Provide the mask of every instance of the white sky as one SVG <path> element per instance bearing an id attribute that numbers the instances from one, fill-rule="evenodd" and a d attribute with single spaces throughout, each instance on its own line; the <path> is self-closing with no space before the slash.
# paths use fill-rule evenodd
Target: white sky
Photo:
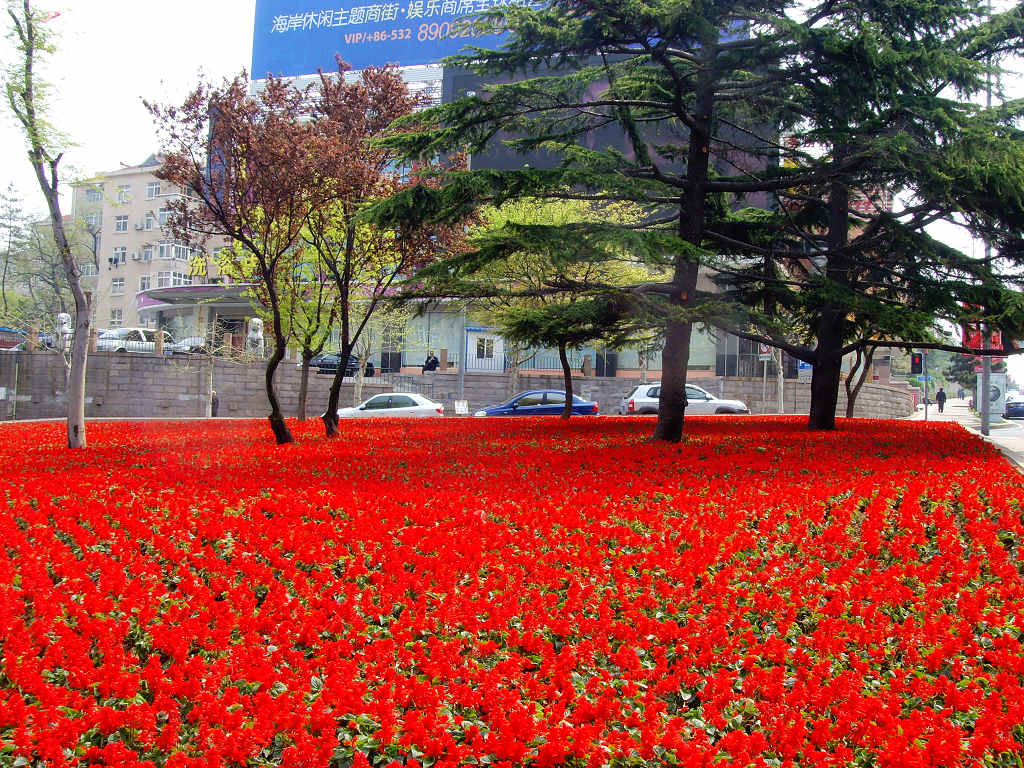
<path id="1" fill-rule="evenodd" d="M 37 0 L 39 7 L 61 12 L 51 23 L 58 34 L 57 51 L 42 74 L 53 86 L 51 119 L 76 145 L 68 149 L 61 166 L 63 182 L 138 164 L 158 149 L 152 119 L 142 104 L 143 99 L 165 104 L 180 104 L 203 75 L 216 82 L 250 67 L 255 0 L 177 0 L 160 4 L 147 0 L 72 0 Z M 5 105 L 0 111 L 0 192 L 13 183 L 26 211 L 42 218 L 46 207 L 23 149 L 23 139 Z M 1024 355 L 1010 359 L 1011 375 L 1024 385 Z M 13 53 L 7 38 L 0 40 L 0 59 L 5 65 Z M 8 22 L 5 7 L 2 26 L 6 33 Z M 67 213 L 71 199 L 61 201 Z"/>
<path id="2" fill-rule="evenodd" d="M 216 82 L 250 67 L 255 0 L 174 0 L 160 4 L 147 0 L 35 0 L 38 6 L 62 14 L 48 23 L 58 32 L 57 49 L 42 76 L 54 85 L 50 120 L 77 145 L 69 149 L 61 165 L 65 181 L 140 163 L 157 149 L 152 121 L 141 100 L 180 104 L 198 81 L 200 70 Z M 0 191 L 13 182 L 29 213 L 45 215 L 45 204 L 23 150 L 24 142 L 7 108 L 0 109 Z M 0 57 L 6 64 L 13 54 L 9 40 L 0 39 Z M 4 2 L 2 29 L 6 32 L 10 26 Z"/>

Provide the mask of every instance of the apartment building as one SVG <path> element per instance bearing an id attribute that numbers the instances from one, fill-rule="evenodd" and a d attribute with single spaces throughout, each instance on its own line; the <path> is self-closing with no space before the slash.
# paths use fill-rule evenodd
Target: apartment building
<path id="1" fill-rule="evenodd" d="M 253 313 L 243 294 L 244 289 L 219 273 L 208 249 L 174 238 L 168 229 L 172 201 L 184 195 L 181 188 L 156 178 L 161 159 L 153 154 L 139 165 L 120 168 L 74 186 L 72 213 L 94 237 L 97 263 L 87 270 L 86 283 L 93 296 L 93 323 L 95 328 L 140 327 L 165 328 L 177 338 L 209 334 L 213 328 L 236 333 Z"/>

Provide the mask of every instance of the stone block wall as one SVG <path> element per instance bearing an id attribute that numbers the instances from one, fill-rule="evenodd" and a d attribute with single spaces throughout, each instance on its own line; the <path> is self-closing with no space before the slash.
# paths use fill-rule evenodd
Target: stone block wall
<path id="1" fill-rule="evenodd" d="M 866 418 L 903 418 L 914 413 L 915 407 L 914 395 L 917 390 L 905 384 L 879 384 L 865 383 L 855 401 L 854 416 Z M 778 414 L 778 391 L 775 379 L 768 379 L 766 395 L 762 379 L 729 378 L 720 381 L 720 391 L 704 387 L 722 398 L 743 400 L 754 414 Z M 805 381 L 785 380 L 784 385 L 784 405 L 786 414 L 808 414 L 810 409 L 810 383 Z M 847 401 L 845 387 L 841 386 L 836 416 L 845 416 Z"/>
<path id="2" fill-rule="evenodd" d="M 87 373 L 86 417 L 94 418 L 173 418 L 209 416 L 211 390 L 218 391 L 220 417 L 266 417 L 270 411 L 265 392 L 265 367 L 263 363 L 240 363 L 201 356 L 160 356 L 153 354 L 122 354 L 102 352 L 90 355 Z M 0 420 L 60 418 L 66 415 L 65 375 L 62 357 L 51 352 L 0 354 Z M 560 374 L 520 375 L 517 386 L 507 374 L 471 373 L 464 377 L 462 398 L 468 401 L 469 412 L 507 400 L 513 393 L 533 389 L 563 389 Z M 454 414 L 458 393 L 458 374 L 453 370 L 415 374 L 391 374 L 365 379 L 361 400 L 383 391 L 416 391 L 444 404 L 447 414 Z M 914 390 L 906 385 L 866 384 L 858 398 L 856 415 L 877 418 L 901 418 L 914 412 Z M 702 378 L 694 382 L 718 396 L 743 400 L 756 413 L 777 413 L 775 381 L 768 381 L 766 401 L 762 402 L 762 380 Z M 615 414 L 622 397 L 636 384 L 635 380 L 575 375 L 573 388 L 578 395 L 598 401 L 601 414 Z M 283 412 L 287 418 L 296 414 L 301 370 L 293 361 L 284 361 L 277 370 L 276 383 Z M 310 373 L 306 415 L 316 417 L 325 407 L 332 376 Z M 807 414 L 811 394 L 807 382 L 786 381 L 785 409 L 788 414 Z M 354 405 L 354 384 L 347 380 L 342 389 L 340 405 Z M 845 414 L 845 392 L 841 393 L 838 414 Z"/>

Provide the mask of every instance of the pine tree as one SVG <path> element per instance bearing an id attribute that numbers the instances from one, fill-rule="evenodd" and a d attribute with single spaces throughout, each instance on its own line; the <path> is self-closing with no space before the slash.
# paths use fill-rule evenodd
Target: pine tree
<path id="1" fill-rule="evenodd" d="M 530 232 L 536 247 L 565 262 L 613 244 L 665 278 L 626 285 L 574 284 L 572 290 L 631 297 L 664 325 L 662 386 L 655 440 L 678 441 L 682 435 L 689 344 L 694 323 L 713 323 L 721 313 L 721 300 L 698 292 L 698 270 L 723 266 L 749 234 L 737 227 L 733 211 L 745 204 L 769 202 L 768 193 L 826 179 L 852 162 L 827 160 L 795 170 L 777 168 L 779 107 L 791 86 L 785 71 L 786 59 L 796 54 L 795 42 L 776 33 L 762 35 L 765 19 L 785 18 L 778 4 L 739 2 L 691 3 L 674 0 L 556 0 L 539 10 L 511 6 L 492 10 L 479 21 L 482 29 L 509 28 L 514 35 L 501 51 L 474 51 L 456 62 L 495 82 L 468 96 L 405 121 L 402 133 L 388 141 L 414 158 L 463 148 L 477 156 L 501 142 L 524 155 L 524 167 L 506 171 L 481 169 L 449 177 L 439 193 L 415 190 L 376 209 L 377 220 L 445 219 L 481 203 L 526 197 L 633 203 L 645 212 L 641 225 L 618 225 L 608 222 Z"/>
<path id="2" fill-rule="evenodd" d="M 1024 325 L 1024 304 L 1011 282 L 1022 273 L 1020 227 L 1024 220 L 1024 153 L 1021 134 L 1014 126 L 1020 106 L 986 110 L 972 103 L 986 87 L 993 61 L 1019 41 L 1022 27 L 1019 8 L 988 20 L 973 2 L 938 3 L 874 2 L 826 3 L 806 10 L 815 25 L 791 24 L 792 38 L 800 43 L 802 67 L 792 71 L 796 88 L 786 106 L 801 140 L 784 153 L 789 165 L 800 166 L 811 152 L 851 161 L 846 172 L 804 189 L 779 191 L 776 216 L 765 225 L 772 235 L 761 246 L 747 249 L 748 263 L 722 276 L 738 306 L 759 310 L 745 313 L 755 336 L 813 364 L 810 428 L 833 428 L 843 355 L 863 348 L 924 342 L 942 346 L 935 319 L 958 323 L 967 312 L 1018 337 Z M 956 216 L 977 236 L 999 242 L 1012 264 L 968 256 L 927 234 L 927 225 Z M 802 339 L 778 332 L 780 317 L 803 329 Z M 905 209 L 892 211 L 886 203 L 898 191 L 912 199 Z"/>

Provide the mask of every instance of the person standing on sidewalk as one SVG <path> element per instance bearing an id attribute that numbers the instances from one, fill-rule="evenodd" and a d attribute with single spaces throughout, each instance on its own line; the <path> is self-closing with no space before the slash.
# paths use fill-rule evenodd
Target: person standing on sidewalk
<path id="1" fill-rule="evenodd" d="M 946 401 L 946 394 L 941 386 L 935 396 L 936 403 L 938 407 L 938 410 L 941 414 L 944 410 L 944 406 Z"/>

